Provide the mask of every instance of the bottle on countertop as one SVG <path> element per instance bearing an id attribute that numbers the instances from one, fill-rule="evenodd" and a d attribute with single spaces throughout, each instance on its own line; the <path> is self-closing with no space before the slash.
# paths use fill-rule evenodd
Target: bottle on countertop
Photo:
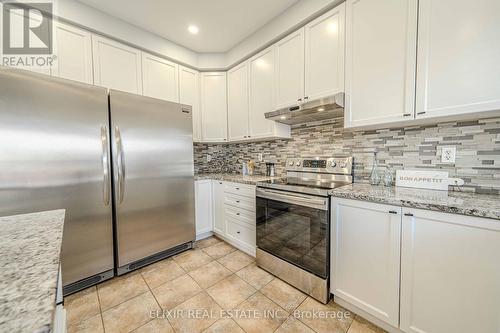
<path id="1" fill-rule="evenodd" d="M 377 152 L 374 152 L 373 163 L 372 170 L 370 176 L 370 184 L 373 185 L 377 185 L 381 182 L 381 178 L 380 171 L 378 165 L 377 156 Z"/>

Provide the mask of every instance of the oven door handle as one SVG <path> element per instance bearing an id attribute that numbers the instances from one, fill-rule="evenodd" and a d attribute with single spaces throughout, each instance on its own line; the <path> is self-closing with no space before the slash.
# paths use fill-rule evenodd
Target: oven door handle
<path id="1" fill-rule="evenodd" d="M 324 198 L 294 193 L 273 190 L 260 188 L 257 188 L 256 192 L 256 196 L 260 198 L 267 199 L 284 202 L 288 203 L 312 208 L 327 211 L 328 209 L 328 199 Z"/>

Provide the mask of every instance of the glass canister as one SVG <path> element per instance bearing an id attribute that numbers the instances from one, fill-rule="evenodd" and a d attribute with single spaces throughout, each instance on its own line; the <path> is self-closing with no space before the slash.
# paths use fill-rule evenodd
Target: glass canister
<path id="1" fill-rule="evenodd" d="M 370 184 L 372 185 L 376 185 L 380 184 L 381 180 L 380 170 L 379 170 L 377 158 L 377 152 L 374 152 L 373 163 L 372 170 L 370 174 Z"/>
<path id="2" fill-rule="evenodd" d="M 390 187 L 394 185 L 394 170 L 392 166 L 388 165 L 384 173 L 383 182 L 384 185 Z"/>

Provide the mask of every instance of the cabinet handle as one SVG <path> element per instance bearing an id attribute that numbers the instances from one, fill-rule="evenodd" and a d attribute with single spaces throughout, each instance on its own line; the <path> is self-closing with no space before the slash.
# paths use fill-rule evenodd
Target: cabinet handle
<path id="1" fill-rule="evenodd" d="M 296 101 L 300 101 L 298 102 L 302 101 L 302 98 L 300 98 Z"/>
<path id="2" fill-rule="evenodd" d="M 407 113 L 402 115 L 405 117 L 411 116 L 411 113 Z"/>
<path id="3" fill-rule="evenodd" d="M 397 211 L 394 211 L 392 210 L 388 212 L 391 214 L 396 214 L 397 215 L 398 214 Z"/>
<path id="4" fill-rule="evenodd" d="M 240 234 L 240 231 L 237 231 L 237 234 Z"/>
<path id="5" fill-rule="evenodd" d="M 224 183 L 220 182 L 218 183 L 221 185 Z"/>
<path id="6" fill-rule="evenodd" d="M 241 188 L 237 187 L 236 190 L 239 190 Z"/>
<path id="7" fill-rule="evenodd" d="M 304 100 L 307 100 L 308 98 L 308 96 L 306 96 L 305 95 Z"/>
<path id="8" fill-rule="evenodd" d="M 237 216 L 241 215 L 239 214 L 241 213 L 236 213 Z"/>
<path id="9" fill-rule="evenodd" d="M 406 213 L 403 215 L 408 216 L 415 216 L 411 213 Z"/>
<path id="10" fill-rule="evenodd" d="M 240 200 L 236 200 L 236 203 L 240 203 Z"/>
<path id="11" fill-rule="evenodd" d="M 418 112 L 417 115 L 425 114 L 427 112 Z"/>

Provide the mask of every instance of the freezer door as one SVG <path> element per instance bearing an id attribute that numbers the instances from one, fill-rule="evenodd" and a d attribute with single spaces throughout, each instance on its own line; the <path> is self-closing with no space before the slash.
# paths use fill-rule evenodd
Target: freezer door
<path id="1" fill-rule="evenodd" d="M 118 262 L 116 266 L 120 267 L 195 239 L 194 196 L 194 177 L 191 106 L 110 90 L 111 129 L 114 173 L 114 195 L 116 215 L 116 229 Z"/>
<path id="2" fill-rule="evenodd" d="M 110 178 L 108 127 L 108 97 L 105 89 L 49 77 L 25 71 L 0 67 L 0 216 L 56 209 L 66 209 L 62 253 L 62 276 L 64 285 L 113 269 L 113 247 Z"/>

